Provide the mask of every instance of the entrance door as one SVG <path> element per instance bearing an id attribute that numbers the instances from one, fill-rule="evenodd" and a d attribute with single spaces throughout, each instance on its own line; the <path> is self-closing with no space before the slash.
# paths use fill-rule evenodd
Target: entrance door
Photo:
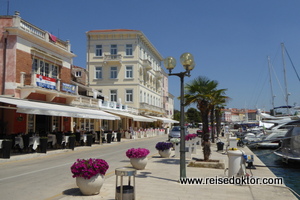
<path id="1" fill-rule="evenodd" d="M 41 115 L 36 115 L 36 132 L 40 134 L 43 133 L 47 132 L 51 132 L 51 116 Z"/>

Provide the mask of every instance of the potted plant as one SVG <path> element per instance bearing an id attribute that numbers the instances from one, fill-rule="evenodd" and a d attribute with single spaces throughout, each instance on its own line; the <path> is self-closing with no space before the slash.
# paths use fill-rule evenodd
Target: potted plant
<path id="1" fill-rule="evenodd" d="M 71 167 L 71 171 L 73 175 L 73 178 L 76 178 L 76 183 L 83 195 L 92 195 L 99 194 L 101 188 L 104 182 L 105 177 L 105 174 L 109 167 L 108 163 L 105 160 L 101 159 L 89 158 L 91 159 L 77 159 L 77 160 Z"/>
<path id="2" fill-rule="evenodd" d="M 111 143 L 112 139 L 112 131 L 109 131 L 107 134 L 107 143 Z"/>
<path id="3" fill-rule="evenodd" d="M 2 158 L 8 158 L 9 160 L 10 156 L 10 152 L 12 147 L 12 140 L 8 139 L 4 139 L 2 142 Z"/>
<path id="4" fill-rule="evenodd" d="M 131 148 L 126 151 L 126 156 L 131 159 L 130 160 L 131 163 L 134 168 L 140 170 L 145 169 L 145 167 L 147 163 L 147 155 L 151 152 L 148 149 L 144 148 Z"/>
<path id="5" fill-rule="evenodd" d="M 48 138 L 49 137 L 42 136 L 44 137 L 40 137 L 39 141 L 40 139 L 40 152 L 42 153 L 46 153 L 47 152 Z"/>
<path id="6" fill-rule="evenodd" d="M 87 138 L 86 145 L 88 146 L 92 146 L 93 136 L 90 132 L 88 135 L 87 133 Z"/>
<path id="7" fill-rule="evenodd" d="M 69 147 L 69 149 L 70 149 L 74 150 L 75 146 L 75 142 L 76 136 L 73 134 L 69 135 L 68 143 Z"/>
<path id="8" fill-rule="evenodd" d="M 117 142 L 121 142 L 122 133 L 121 130 L 117 130 L 119 131 L 115 131 L 117 132 L 117 137 L 116 135 L 117 139 Z"/>
<path id="9" fill-rule="evenodd" d="M 161 157 L 166 158 L 170 157 L 171 153 L 171 149 L 173 146 L 173 144 L 169 142 L 158 142 L 155 147 L 158 151 Z"/>
<path id="10" fill-rule="evenodd" d="M 170 141 L 173 145 L 173 148 L 176 144 L 177 146 L 180 142 L 180 138 L 171 138 Z"/>
<path id="11" fill-rule="evenodd" d="M 189 141 L 197 137 L 197 134 L 189 134 L 185 136 L 185 140 L 188 141 Z"/>
<path id="12" fill-rule="evenodd" d="M 197 134 L 189 134 L 185 136 L 185 139 L 187 143 L 187 147 L 185 147 L 189 149 L 188 152 L 195 154 L 196 154 L 196 142 L 195 138 L 197 137 Z"/>

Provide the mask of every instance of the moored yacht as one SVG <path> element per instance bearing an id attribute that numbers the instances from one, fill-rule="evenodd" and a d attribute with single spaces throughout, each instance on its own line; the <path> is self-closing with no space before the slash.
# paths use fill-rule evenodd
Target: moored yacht
<path id="1" fill-rule="evenodd" d="M 286 162 L 289 160 L 300 161 L 300 127 L 293 127 L 287 132 L 285 136 L 282 140 L 281 148 L 274 152 L 277 155 L 283 158 L 283 161 Z"/>

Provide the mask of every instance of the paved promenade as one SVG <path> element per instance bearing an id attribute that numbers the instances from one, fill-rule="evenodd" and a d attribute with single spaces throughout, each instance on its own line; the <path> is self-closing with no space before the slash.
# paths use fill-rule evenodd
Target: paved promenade
<path id="1" fill-rule="evenodd" d="M 283 200 L 293 200 L 297 199 L 291 191 L 285 185 L 183 185 L 178 182 L 179 176 L 179 158 L 172 157 L 168 158 L 161 158 L 158 154 L 150 156 L 145 170 L 137 170 L 136 181 L 136 200 L 172 200 L 176 199 L 181 200 L 209 199 L 220 200 L 232 199 L 247 200 Z M 100 191 L 100 195 L 90 196 L 82 196 L 79 191 L 61 199 L 66 200 L 71 199 L 73 200 L 82 199 L 86 200 L 93 199 L 101 199 L 110 200 L 115 199 L 115 191 L 116 177 L 113 173 L 107 176 L 104 184 Z M 225 177 L 227 176 L 224 169 L 186 167 L 187 178 Z M 267 167 L 258 167 L 254 170 L 247 170 L 246 172 L 253 175 L 253 177 L 276 177 Z M 217 145 L 213 143 L 211 159 L 224 161 L 226 169 L 228 166 L 228 157 L 225 152 L 217 152 Z M 192 158 L 203 158 L 201 147 L 199 145 L 196 154 L 192 154 Z M 254 165 L 264 165 L 258 158 L 254 155 Z M 248 155 L 254 154 L 246 147 L 240 149 Z M 123 181 L 127 183 L 127 177 Z M 192 159 L 187 159 L 187 164 L 190 160 Z M 173 150 L 172 155 L 173 156 L 175 152 Z"/>
<path id="2" fill-rule="evenodd" d="M 180 159 L 173 156 L 176 152 L 172 150 L 172 154 L 170 158 L 161 158 L 158 153 L 153 155 L 149 155 L 146 169 L 142 170 L 137 170 L 137 174 L 135 179 L 136 183 L 136 200 L 185 200 L 204 199 L 225 200 L 229 199 L 250 200 L 283 200 L 297 200 L 296 196 L 284 185 L 205 185 L 183 185 L 178 182 L 180 166 L 179 165 Z M 100 194 L 92 196 L 83 196 L 77 188 L 72 190 L 66 191 L 63 195 L 50 199 L 55 200 L 59 199 L 64 200 L 92 200 L 97 199 L 110 200 L 115 199 L 115 193 L 116 177 L 114 173 L 106 174 L 106 179 L 103 186 L 100 191 Z M 221 169 L 205 168 L 191 167 L 186 167 L 186 173 L 188 178 L 228 177 L 227 176 L 228 171 Z M 257 167 L 257 169 L 247 170 L 246 172 L 254 177 L 276 177 L 267 167 Z M 225 169 L 228 168 L 228 157 L 225 151 L 221 152 L 217 150 L 216 144 L 212 144 L 212 154 L 210 158 L 213 160 L 219 160 L 225 162 Z M 192 158 L 202 159 L 203 158 L 201 146 L 198 146 L 196 154 L 192 154 Z M 254 155 L 254 165 L 265 165 Z M 247 147 L 241 148 L 247 155 L 253 155 L 253 154 Z M 23 156 L 15 156 L 11 158 L 13 160 L 26 159 L 25 155 Z M 29 155 L 26 157 L 39 156 L 39 154 Z M 123 182 L 127 183 L 127 177 L 125 177 Z M 0 159 L 0 162 L 4 162 L 8 160 Z M 193 159 L 186 159 L 187 163 Z M 220 139 L 225 143 L 225 138 Z M 126 139 L 122 141 L 126 142 Z"/>

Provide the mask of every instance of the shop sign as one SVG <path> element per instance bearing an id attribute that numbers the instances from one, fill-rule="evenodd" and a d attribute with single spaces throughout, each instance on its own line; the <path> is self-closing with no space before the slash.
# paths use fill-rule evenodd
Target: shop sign
<path id="1" fill-rule="evenodd" d="M 76 92 L 76 86 L 74 85 L 69 84 L 65 83 L 62 83 L 62 90 L 67 92 L 74 93 Z"/>
<path id="2" fill-rule="evenodd" d="M 36 82 L 37 86 L 45 88 L 50 89 L 56 90 L 56 79 L 44 76 L 37 74 L 36 75 Z"/>

